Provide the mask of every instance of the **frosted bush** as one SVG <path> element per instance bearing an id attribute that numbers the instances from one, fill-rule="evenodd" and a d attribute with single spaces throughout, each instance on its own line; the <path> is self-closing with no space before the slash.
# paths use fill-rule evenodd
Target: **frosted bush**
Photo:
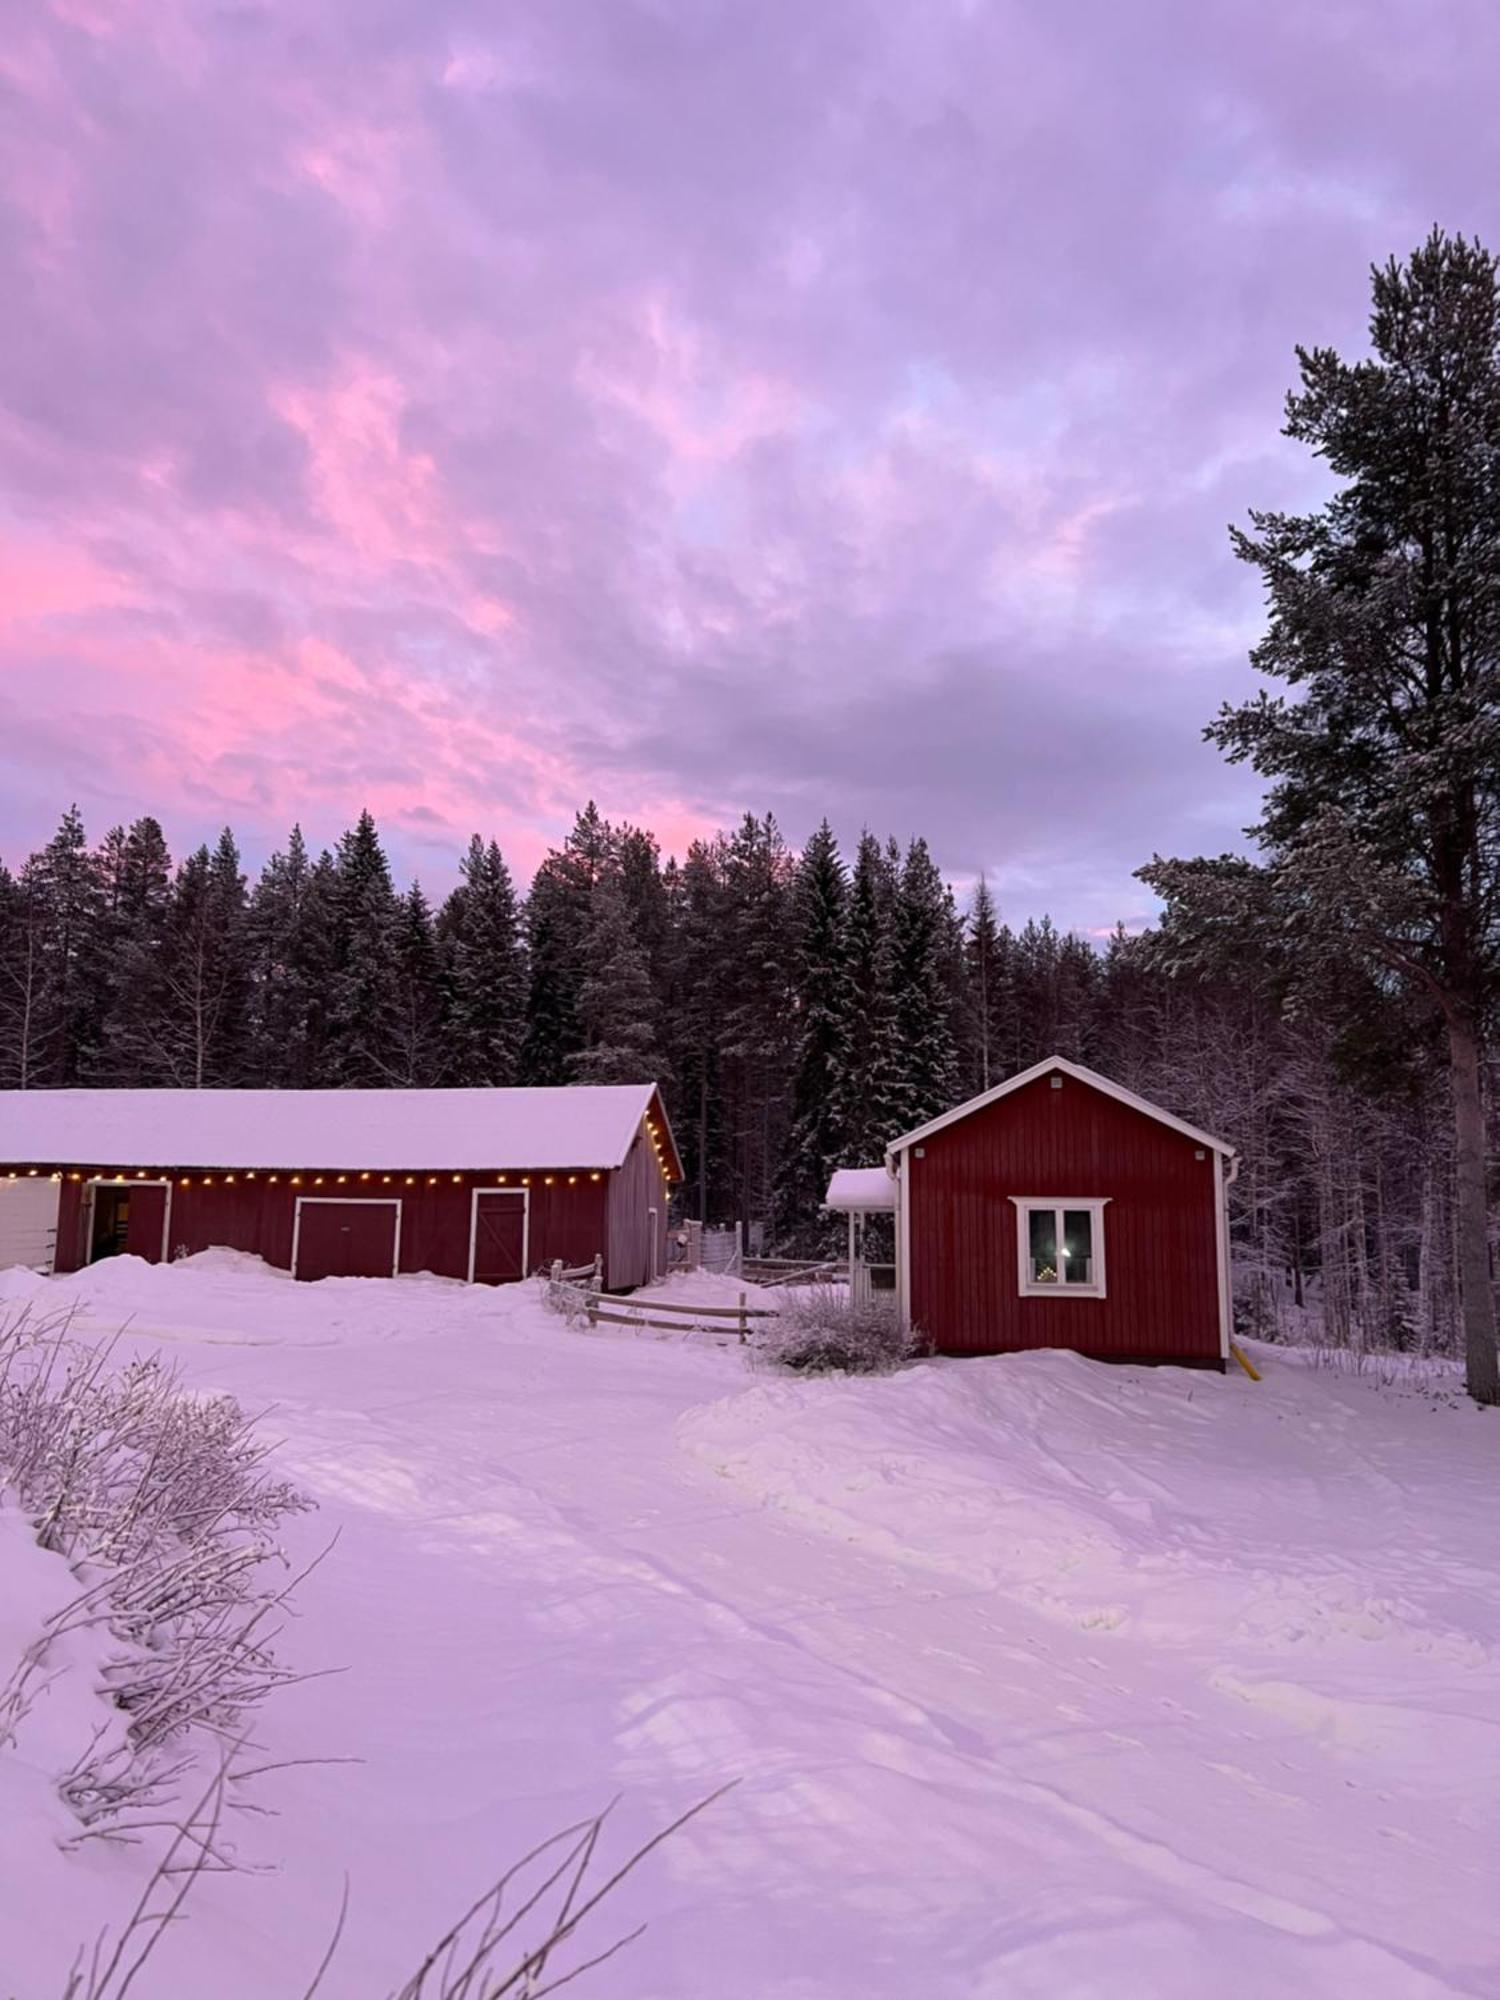
<path id="1" fill-rule="evenodd" d="M 114 1643 L 103 1690 L 124 1720 L 123 1730 L 88 1746 L 60 1785 L 63 1796 L 87 1829 L 103 1829 L 127 1810 L 161 1802 L 186 1762 L 169 1747 L 195 1724 L 228 1737 L 239 1734 L 261 1699 L 291 1676 L 273 1658 L 274 1620 L 288 1587 L 275 1538 L 281 1520 L 311 1503 L 263 1469 L 267 1450 L 246 1414 L 230 1398 L 189 1396 L 174 1370 L 151 1358 L 114 1367 L 110 1348 L 76 1340 L 68 1316 L 38 1317 L 24 1311 L 0 1322 L 0 1481 L 32 1521 L 38 1542 L 70 1563 L 80 1593 L 47 1627 L 0 1688 L 0 1741 L 14 1730 L 46 1674 L 48 1650 L 69 1630 L 102 1625 Z"/>
<path id="2" fill-rule="evenodd" d="M 917 1353 L 917 1338 L 902 1327 L 893 1302 L 879 1297 L 856 1303 L 843 1290 L 819 1286 L 797 1293 L 757 1338 L 757 1357 L 768 1365 L 800 1373 L 888 1373 L 900 1367 Z"/>

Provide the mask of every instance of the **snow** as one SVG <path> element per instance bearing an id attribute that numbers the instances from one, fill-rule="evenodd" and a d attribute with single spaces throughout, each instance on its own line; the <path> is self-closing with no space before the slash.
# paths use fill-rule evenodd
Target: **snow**
<path id="1" fill-rule="evenodd" d="M 17 1164 L 86 1162 L 134 1169 L 152 1164 L 237 1170 L 363 1168 L 374 1170 L 611 1168 L 622 1164 L 656 1092 L 654 1083 L 494 1089 L 378 1090 L 68 1090 L 0 1092 L 0 1161 Z"/>
<path id="2" fill-rule="evenodd" d="M 645 1937 L 576 1990 L 614 2000 L 1058 2000 L 1240 2000 L 1280 1991 L 1321 2000 L 1423 2000 L 1496 1991 L 1500 1922 L 1489 1880 L 1500 1843 L 1500 1572 L 1493 1527 L 1498 1424 L 1436 1378 L 1377 1383 L 1257 1346 L 1264 1379 L 1099 1367 L 1066 1353 L 922 1364 L 887 1379 L 801 1381 L 763 1374 L 711 1336 L 570 1330 L 530 1285 L 489 1293 L 431 1277 L 296 1284 L 244 1256 L 214 1251 L 169 1268 L 120 1257 L 69 1280 L 0 1272 L 13 1301 L 77 1305 L 85 1335 L 130 1326 L 119 1352 L 168 1345 L 192 1383 L 265 1408 L 279 1468 L 317 1496 L 319 1511 L 292 1524 L 296 1557 L 338 1540 L 303 1589 L 280 1652 L 303 1670 L 342 1669 L 282 1693 L 257 1732 L 270 1757 L 360 1759 L 275 1772 L 235 1838 L 255 1872 L 204 1882 L 141 1996 L 212 1992 L 218 2000 L 276 2000 L 305 1990 L 350 1877 L 351 1913 L 326 2000 L 368 2000 L 398 1985 L 448 1918 L 534 1840 L 620 1794 L 614 1855 L 728 1779 L 738 1786 L 630 1878 L 598 1942 L 645 1919 Z M 134 1849 L 61 1852 L 59 1811 L 37 1777 L 54 1745 L 40 1736 L 27 1754 L 0 1751 L 0 1939 L 15 2000 L 53 2000 L 75 1947 L 134 1899 L 151 1857 Z M 0 1646 L 13 1647 L 57 1599 L 61 1581 L 0 1507 Z M 87 1710 L 86 1663 L 52 1690 L 71 1737 Z M 725 1280 L 672 1279 L 667 1296 L 719 1296 Z"/>
<path id="3" fill-rule="evenodd" d="M 824 1204 L 825 1208 L 838 1211 L 893 1211 L 896 1204 L 896 1183 L 889 1171 L 883 1167 L 837 1169 L 832 1175 Z"/>

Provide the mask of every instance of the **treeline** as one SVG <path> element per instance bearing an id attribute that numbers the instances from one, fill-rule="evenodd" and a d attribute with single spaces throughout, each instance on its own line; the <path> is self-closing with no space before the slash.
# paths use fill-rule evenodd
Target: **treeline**
<path id="1" fill-rule="evenodd" d="M 1240 1314 L 1250 1331 L 1324 1330 L 1335 1339 L 1447 1348 L 1454 1342 L 1453 1164 L 1441 1074 L 1423 1031 L 1382 995 L 1336 1033 L 1304 1012 L 1290 1020 L 1253 962 L 1228 981 L 1172 976 L 1160 938 L 1115 935 L 1102 951 L 1042 920 L 1006 926 L 983 883 L 961 911 L 920 838 L 902 848 L 866 834 L 847 861 L 826 824 L 794 855 L 771 819 L 752 818 L 666 862 L 648 830 L 610 824 L 590 804 L 520 898 L 498 846 L 473 839 L 457 887 L 434 909 L 418 885 L 399 890 L 368 813 L 328 852 L 311 855 L 298 831 L 250 884 L 231 832 L 174 865 L 158 822 L 146 817 L 91 846 L 76 809 L 15 876 L 0 869 L 0 1080 L 4 1085 L 364 1087 L 663 1080 L 686 1167 L 685 1210 L 713 1221 L 742 1220 L 766 1246 L 803 1251 L 826 1237 L 817 1206 L 834 1165 L 876 1161 L 890 1137 L 1054 1051 L 1092 1065 L 1238 1145 L 1244 1161 L 1233 1196 Z"/>

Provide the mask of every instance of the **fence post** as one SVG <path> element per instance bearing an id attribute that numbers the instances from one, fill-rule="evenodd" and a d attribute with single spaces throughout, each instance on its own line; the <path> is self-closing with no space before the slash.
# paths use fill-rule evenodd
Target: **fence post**
<path id="1" fill-rule="evenodd" d="M 560 1258 L 556 1258 L 552 1261 L 550 1276 L 553 1283 L 561 1283 L 562 1263 Z"/>
<path id="2" fill-rule="evenodd" d="M 745 1344 L 747 1340 L 748 1327 L 747 1304 L 747 1295 L 745 1291 L 741 1290 L 738 1295 L 739 1318 L 738 1323 L 740 1344 Z"/>
<path id="3" fill-rule="evenodd" d="M 593 1267 L 593 1283 L 595 1291 L 603 1291 L 603 1265 L 602 1252 L 596 1252 Z"/>

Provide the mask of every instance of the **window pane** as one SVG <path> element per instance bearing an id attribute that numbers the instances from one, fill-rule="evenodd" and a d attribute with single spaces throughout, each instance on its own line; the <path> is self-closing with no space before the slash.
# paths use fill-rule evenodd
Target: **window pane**
<path id="1" fill-rule="evenodd" d="M 1032 1283 L 1053 1283 L 1057 1280 L 1056 1216 L 1053 1209 L 1031 1209 L 1029 1213 L 1030 1278 Z"/>
<path id="2" fill-rule="evenodd" d="M 1066 1283 L 1092 1285 L 1094 1281 L 1092 1227 L 1092 1213 L 1086 1210 L 1065 1210 L 1063 1217 L 1063 1274 Z"/>

